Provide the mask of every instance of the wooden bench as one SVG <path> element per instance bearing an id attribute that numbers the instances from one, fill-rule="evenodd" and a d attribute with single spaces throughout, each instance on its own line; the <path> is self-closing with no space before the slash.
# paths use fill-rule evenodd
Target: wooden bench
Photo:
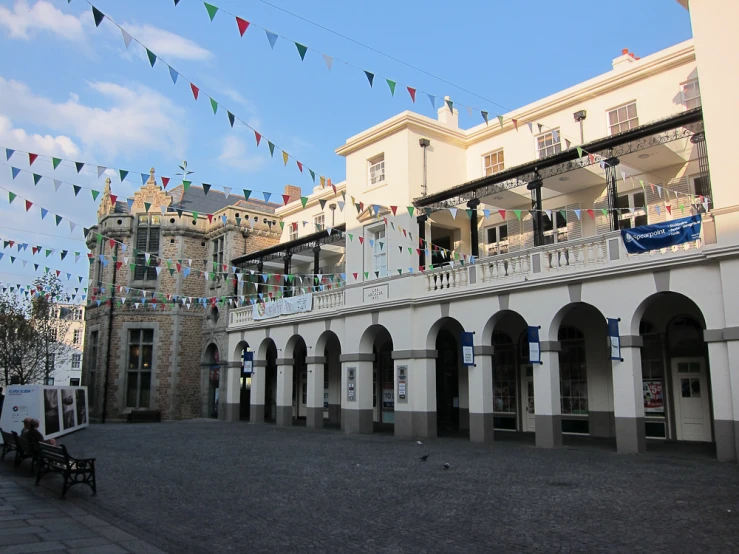
<path id="1" fill-rule="evenodd" d="M 2 449 L 2 454 L 0 459 L 4 460 L 6 455 L 11 452 L 15 452 L 17 449 L 15 438 L 11 433 L 5 431 L 0 428 L 0 434 L 2 437 L 3 442 Z"/>
<path id="2" fill-rule="evenodd" d="M 44 443 L 39 443 L 40 453 L 40 461 L 36 483 L 38 485 L 42 477 L 48 473 L 54 472 L 63 474 L 64 482 L 61 496 L 62 500 L 71 486 L 78 484 L 85 484 L 91 487 L 94 497 L 96 493 L 95 466 L 95 458 L 83 459 L 77 459 L 70 456 L 64 445 L 54 446 Z"/>
<path id="3" fill-rule="evenodd" d="M 158 410 L 132 410 L 127 416 L 127 423 L 156 423 L 161 422 L 161 412 Z"/>

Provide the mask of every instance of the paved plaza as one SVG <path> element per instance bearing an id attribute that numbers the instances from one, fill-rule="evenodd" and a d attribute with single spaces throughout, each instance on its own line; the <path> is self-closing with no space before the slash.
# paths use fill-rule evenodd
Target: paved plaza
<path id="1" fill-rule="evenodd" d="M 53 550 L 80 552 L 239 552 L 721 552 L 739 551 L 739 471 L 736 465 L 716 462 L 706 457 L 658 454 L 627 456 L 592 448 L 539 449 L 513 440 L 485 446 L 451 438 L 424 441 L 422 445 L 387 435 L 355 436 L 334 431 L 201 421 L 153 424 L 95 426 L 62 439 L 73 455 L 97 457 L 99 495 L 94 499 L 84 487 L 73 488 L 66 501 L 58 501 L 59 477 L 48 477 L 39 488 L 6 460 L 0 469 L 0 545 L 18 544 L 17 532 L 34 538 L 29 550 L 8 550 L 34 552 L 58 529 L 66 530 L 69 543 L 59 537 Z M 32 514 L 54 509 L 47 516 L 46 524 Z"/>

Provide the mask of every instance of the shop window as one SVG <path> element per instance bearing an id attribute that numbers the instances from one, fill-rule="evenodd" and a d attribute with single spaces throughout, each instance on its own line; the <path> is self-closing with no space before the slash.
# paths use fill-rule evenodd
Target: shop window
<path id="1" fill-rule="evenodd" d="M 666 430 L 664 421 L 665 415 L 665 369 L 662 337 L 649 322 L 643 321 L 640 324 L 640 332 L 643 342 L 641 353 L 644 410 L 646 418 L 661 418 L 662 420 L 652 421 L 646 428 L 648 437 L 666 438 Z"/>
<path id="2" fill-rule="evenodd" d="M 588 415 L 587 373 L 584 336 L 576 327 L 561 327 L 558 338 L 562 349 L 559 354 L 560 378 L 561 414 L 566 415 Z"/>
<path id="3" fill-rule="evenodd" d="M 619 227 L 623 229 L 629 229 L 639 226 L 648 225 L 648 215 L 646 209 L 645 193 L 641 191 L 622 194 L 618 196 L 619 219 Z"/>
<path id="4" fill-rule="evenodd" d="M 128 336 L 128 363 L 126 393 L 126 407 L 137 408 L 148 408 L 150 404 L 151 375 L 153 360 L 153 347 L 154 331 L 150 329 L 130 329 Z"/>
<path id="5" fill-rule="evenodd" d="M 670 324 L 668 328 L 668 339 L 670 355 L 673 357 L 703 357 L 705 354 L 705 345 L 703 341 L 702 327 L 693 318 L 682 316 L 674 319 Z"/>

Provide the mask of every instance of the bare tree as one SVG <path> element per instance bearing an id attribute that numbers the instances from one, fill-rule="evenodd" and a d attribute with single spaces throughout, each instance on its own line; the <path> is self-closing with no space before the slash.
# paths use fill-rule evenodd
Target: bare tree
<path id="1" fill-rule="evenodd" d="M 63 286 L 59 278 L 50 272 L 34 280 L 33 287 L 33 297 L 31 303 L 31 323 L 39 339 L 41 352 L 41 360 L 43 364 L 43 379 L 45 383 L 53 376 L 55 364 L 64 365 L 71 354 L 68 333 L 70 328 L 72 313 L 67 307 L 62 305 L 60 301 L 64 296 Z"/>
<path id="2" fill-rule="evenodd" d="M 43 357 L 38 334 L 31 323 L 30 316 L 30 304 L 13 293 L 0 294 L 0 363 L 3 369 L 3 379 L 6 386 L 16 381 L 20 384 L 26 384 L 40 382 L 43 377 Z"/>

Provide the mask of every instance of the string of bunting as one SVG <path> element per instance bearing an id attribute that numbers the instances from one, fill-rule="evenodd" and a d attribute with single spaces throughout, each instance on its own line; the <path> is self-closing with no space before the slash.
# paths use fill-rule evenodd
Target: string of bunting
<path id="1" fill-rule="evenodd" d="M 198 101 L 204 89 L 196 84 L 177 69 L 167 62 L 137 38 L 128 32 L 108 15 L 104 13 L 89 1 L 85 0 L 91 7 L 95 25 L 99 27 L 105 18 L 120 30 L 126 48 L 128 49 L 131 43 L 135 42 L 145 50 L 150 65 L 153 69 L 158 61 L 167 66 L 170 77 L 175 86 L 180 78 L 189 84 L 194 100 Z M 213 114 L 217 115 L 219 108 L 226 113 L 229 123 L 232 129 L 237 121 L 254 132 L 257 148 L 264 139 L 267 143 L 271 157 L 274 157 L 275 151 L 281 152 L 284 165 L 287 166 L 289 160 L 293 159 L 301 175 L 307 170 L 313 182 L 316 183 L 316 175 L 318 175 L 322 185 L 326 183 L 326 178 L 278 146 L 263 134 L 222 104 L 212 96 L 203 92 L 203 95 L 208 97 Z"/>

